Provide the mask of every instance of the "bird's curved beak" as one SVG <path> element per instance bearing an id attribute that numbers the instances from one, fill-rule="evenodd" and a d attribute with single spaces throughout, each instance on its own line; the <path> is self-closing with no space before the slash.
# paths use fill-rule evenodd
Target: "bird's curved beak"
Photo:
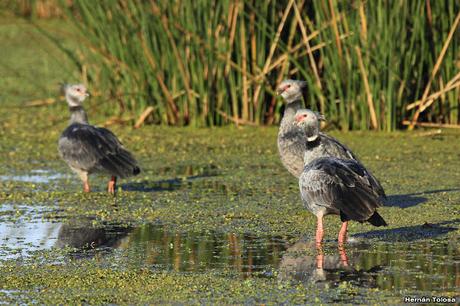
<path id="1" fill-rule="evenodd" d="M 88 92 L 86 92 L 85 95 L 85 97 L 89 97 L 92 95 Z"/>

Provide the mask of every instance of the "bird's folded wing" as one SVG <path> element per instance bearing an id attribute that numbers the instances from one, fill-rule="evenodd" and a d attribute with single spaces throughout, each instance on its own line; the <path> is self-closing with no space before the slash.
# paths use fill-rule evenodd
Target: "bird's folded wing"
<path id="1" fill-rule="evenodd" d="M 378 202 L 377 198 L 370 187 L 366 178 L 360 176 L 348 167 L 340 163 L 321 162 L 316 165 L 315 169 L 311 169 L 304 172 L 300 178 L 299 182 L 302 198 L 307 202 L 326 207 L 337 209 L 341 211 L 352 220 L 363 221 L 368 220 L 378 206 Z"/>
<path id="2" fill-rule="evenodd" d="M 68 127 L 59 140 L 59 150 L 64 160 L 68 162 L 70 166 L 79 169 L 83 169 L 88 171 L 93 170 L 105 171 L 117 176 L 124 177 L 132 174 L 133 168 L 137 167 L 137 163 L 131 154 L 123 147 L 121 143 L 113 133 L 108 130 L 103 128 L 99 128 L 89 125 L 76 124 Z"/>

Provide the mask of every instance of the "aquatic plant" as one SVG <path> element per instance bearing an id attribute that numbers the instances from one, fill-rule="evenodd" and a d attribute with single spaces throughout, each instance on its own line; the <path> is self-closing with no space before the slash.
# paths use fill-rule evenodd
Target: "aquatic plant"
<path id="1" fill-rule="evenodd" d="M 455 1 L 337 1 L 331 0 L 249 1 L 139 1 L 110 1 L 74 0 L 70 6 L 67 1 L 61 1 L 62 10 L 79 31 L 80 49 L 68 51 L 81 71 L 82 78 L 106 100 L 112 101 L 104 105 L 111 112 L 132 120 L 139 118 L 138 127 L 145 121 L 158 124 L 204 126 L 222 125 L 233 122 L 237 124 L 271 124 L 277 122 L 282 104 L 274 92 L 274 87 L 284 78 L 306 79 L 308 83 L 305 98 L 308 106 L 324 113 L 340 129 L 365 129 L 394 130 L 410 123 L 406 119 L 458 125 L 460 119 L 458 110 L 460 93 L 459 52 L 460 36 L 458 32 L 460 4 Z"/>

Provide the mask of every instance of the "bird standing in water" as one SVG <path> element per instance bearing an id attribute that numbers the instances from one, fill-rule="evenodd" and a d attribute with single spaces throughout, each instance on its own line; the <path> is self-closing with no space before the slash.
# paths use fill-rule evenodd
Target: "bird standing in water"
<path id="1" fill-rule="evenodd" d="M 338 236 L 338 241 L 340 245 L 346 241 L 348 220 L 353 220 L 361 222 L 368 222 L 375 226 L 387 226 L 387 222 L 375 210 L 382 205 L 380 201 L 382 189 L 378 189 L 379 184 L 363 165 L 356 160 L 350 159 L 342 159 L 324 154 L 325 146 L 321 143 L 322 139 L 319 135 L 319 119 L 318 114 L 306 109 L 301 109 L 296 112 L 295 119 L 298 125 L 302 130 L 308 140 L 304 158 L 305 165 L 302 173 L 299 178 L 299 186 L 302 200 L 306 208 L 317 217 L 316 244 L 321 245 L 324 233 L 323 228 L 323 217 L 329 214 L 340 215 L 342 226 Z"/>
<path id="2" fill-rule="evenodd" d="M 314 124 L 307 132 L 303 130 L 297 125 L 295 117 L 298 110 L 302 109 L 302 90 L 304 90 L 307 84 L 305 81 L 291 80 L 284 80 L 277 88 L 278 94 L 281 95 L 287 104 L 279 129 L 278 140 L 278 146 L 281 160 L 286 169 L 298 179 L 304 169 L 304 158 L 307 151 L 310 153 L 307 158 L 332 157 L 356 161 L 360 166 L 364 167 L 354 153 L 346 146 L 333 137 L 321 132 L 318 125 Z M 377 192 L 379 196 L 385 198 L 385 193 L 383 188 L 370 171 L 367 171 L 371 181 L 373 189 Z M 323 116 L 310 110 L 303 109 L 303 114 L 311 113 L 308 119 L 317 118 L 320 120 L 324 120 Z M 309 149 L 312 143 L 320 143 L 313 151 Z"/>
<path id="3" fill-rule="evenodd" d="M 63 85 L 66 100 L 71 114 L 69 126 L 64 130 L 59 139 L 58 146 L 58 150 L 61 157 L 75 173 L 77 173 L 83 182 L 84 192 L 90 192 L 90 188 L 88 176 L 93 173 L 104 173 L 111 176 L 107 189 L 109 193 L 115 194 L 117 177 L 126 178 L 140 173 L 140 169 L 137 162 L 131 153 L 124 148 L 122 144 L 110 130 L 89 125 L 86 113 L 81 105 L 89 95 L 85 86 L 81 84 L 75 85 Z"/>

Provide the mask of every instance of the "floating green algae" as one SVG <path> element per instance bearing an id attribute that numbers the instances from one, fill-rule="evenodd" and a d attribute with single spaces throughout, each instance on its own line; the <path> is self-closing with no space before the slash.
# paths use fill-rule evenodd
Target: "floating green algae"
<path id="1" fill-rule="evenodd" d="M 12 231 L 0 246 L 0 303 L 77 304 L 140 304 L 144 303 L 229 304 L 319 304 L 323 303 L 400 304 L 404 295 L 454 295 L 458 290 L 459 253 L 460 171 L 460 132 L 443 130 L 441 134 L 409 133 L 331 132 L 350 147 L 381 181 L 389 197 L 385 207 L 379 210 L 390 225 L 386 228 L 375 228 L 366 224 L 350 223 L 351 240 L 347 248 L 351 268 L 340 267 L 316 273 L 314 282 L 307 270 L 316 251 L 302 242 L 312 237 L 316 219 L 301 206 L 296 178 L 289 175 L 279 161 L 276 144 L 277 128 L 229 127 L 214 129 L 169 128 L 149 126 L 136 130 L 127 125 L 110 127 L 140 161 L 143 172 L 137 177 L 121 181 L 118 195 L 114 198 L 105 192 L 107 177 L 97 176 L 90 177 L 95 192 L 84 194 L 79 180 L 57 156 L 57 139 L 69 120 L 64 101 L 41 107 L 25 108 L 23 102 L 56 95 L 57 81 L 79 79 L 50 58 L 60 54 L 44 43 L 38 56 L 34 47 L 34 31 L 24 22 L 13 31 L 11 25 L 0 27 L 0 40 L 7 41 L 0 64 L 18 62 L 17 72 L 0 65 L 3 74 L 0 115 L 0 223 Z M 325 254 L 332 261 L 337 259 L 336 235 L 340 225 L 337 217 L 325 218 L 326 232 Z M 41 224 L 46 231 L 56 227 L 55 243 L 40 243 L 26 239 L 41 233 L 36 227 Z M 107 119 L 91 99 L 87 104 L 91 122 L 102 125 Z M 76 232 L 104 238 L 83 241 L 78 246 L 65 228 L 77 228 Z M 113 236 L 113 226 L 121 236 Z M 296 269 L 286 269 L 288 262 Z"/>
<path id="2" fill-rule="evenodd" d="M 0 266 L 1 282 L 0 301 L 9 302 L 120 304 L 171 302 L 186 303 L 328 303 L 339 302 L 362 303 L 401 303 L 402 296 L 408 294 L 454 294 L 457 286 L 448 282 L 458 272 L 458 240 L 460 191 L 458 185 L 459 175 L 455 168 L 459 166 L 459 134 L 454 133 L 433 137 L 417 137 L 413 134 L 333 133 L 351 147 L 381 180 L 389 197 L 386 206 L 379 210 L 390 225 L 384 229 L 351 222 L 350 235 L 359 242 L 368 242 L 359 253 L 350 241 L 349 256 L 356 273 L 341 269 L 326 273 L 329 280 L 324 282 L 302 282 L 293 277 L 286 279 L 280 277 L 281 262 L 289 247 L 301 236 L 312 237 L 316 219 L 301 206 L 296 180 L 287 173 L 280 164 L 276 147 L 276 128 L 226 128 L 209 130 L 150 127 L 139 130 L 117 127 L 112 128 L 140 160 L 143 170 L 140 176 L 120 182 L 120 190 L 115 198 L 105 192 L 106 177 L 91 176 L 95 191 L 89 194 L 81 193 L 81 183 L 56 156 L 56 133 L 44 134 L 38 138 L 25 132 L 16 134 L 25 127 L 18 125 L 14 136 L 5 130 L 2 142 L 14 148 L 14 154 L 2 154 L 0 189 L 0 205 L 23 205 L 29 207 L 49 207 L 42 214 L 43 220 L 67 222 L 84 218 L 92 220 L 86 227 L 102 227 L 106 224 L 121 224 L 128 228 L 137 228 L 132 236 L 153 224 L 172 237 L 162 252 L 171 252 L 171 266 L 139 264 L 139 260 L 156 254 L 153 249 L 135 247 L 128 243 L 123 252 L 116 248 L 112 256 L 99 253 L 81 258 L 67 257 L 76 252 L 52 249 L 33 253 L 30 259 L 3 261 Z M 286 246 L 280 249 L 275 262 L 263 269 L 263 277 L 256 273 L 242 277 L 232 262 L 224 262 L 217 268 L 203 264 L 204 253 L 194 259 L 202 264 L 197 270 L 177 271 L 172 268 L 176 255 L 182 254 L 181 260 L 190 259 L 190 252 L 198 252 L 187 238 L 188 233 L 203 233 L 209 235 L 219 232 L 215 239 L 228 247 L 231 242 L 222 238 L 232 234 L 237 237 L 252 236 L 269 244 L 271 237 L 284 237 Z M 335 252 L 335 237 L 339 228 L 339 218 L 327 217 L 325 221 L 328 255 Z M 4 213 L 1 220 L 13 222 L 27 213 L 19 209 L 17 213 Z M 18 179 L 33 173 L 46 177 L 46 182 Z M 158 247 L 162 243 L 149 236 L 150 248 Z M 126 261 L 116 261 L 116 254 L 129 257 Z M 247 250 L 242 253 L 243 265 L 247 259 Z M 64 122 L 52 129 L 60 130 L 65 126 Z M 173 237 L 182 237 L 178 247 Z M 450 247 L 445 246 L 446 239 L 451 241 Z M 265 258 L 269 253 L 258 253 Z M 380 270 L 371 270 L 380 265 Z"/>

